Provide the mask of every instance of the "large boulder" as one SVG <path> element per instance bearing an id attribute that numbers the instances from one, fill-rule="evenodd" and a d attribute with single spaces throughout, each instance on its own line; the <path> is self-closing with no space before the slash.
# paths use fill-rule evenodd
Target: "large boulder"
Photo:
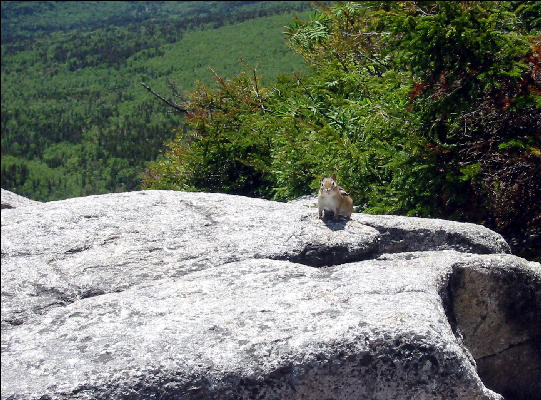
<path id="1" fill-rule="evenodd" d="M 348 221 L 319 221 L 313 200 L 287 204 L 229 195 L 162 191 L 145 191 L 71 199 L 2 210 L 2 399 L 483 399 L 533 399 L 541 390 L 541 359 L 538 351 L 541 337 L 541 267 L 509 254 L 509 248 L 499 235 L 481 226 L 438 220 L 356 214 Z"/>

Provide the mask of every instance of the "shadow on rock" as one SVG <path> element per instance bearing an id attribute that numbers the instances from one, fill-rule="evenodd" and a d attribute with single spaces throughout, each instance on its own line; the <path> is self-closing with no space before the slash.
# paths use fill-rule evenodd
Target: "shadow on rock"
<path id="1" fill-rule="evenodd" d="M 328 228 L 333 231 L 344 230 L 346 225 L 350 219 L 346 219 L 343 217 L 339 217 L 336 221 L 332 218 L 325 217 L 324 216 L 323 221 Z"/>

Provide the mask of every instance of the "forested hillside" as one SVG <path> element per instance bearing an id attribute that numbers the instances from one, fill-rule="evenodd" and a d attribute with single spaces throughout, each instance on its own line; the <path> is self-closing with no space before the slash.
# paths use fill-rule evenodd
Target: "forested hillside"
<path id="1" fill-rule="evenodd" d="M 269 80 L 281 73 L 291 73 L 304 69 L 303 59 L 286 48 L 282 32 L 295 15 L 306 15 L 311 5 L 307 2 L 2 2 L 1 127 L 1 187 L 33 199 L 44 201 L 92 194 L 139 189 L 141 173 L 148 162 L 156 158 L 165 141 L 175 136 L 174 129 L 179 126 L 181 116 L 172 114 L 139 84 L 143 82 L 164 93 L 170 80 L 181 93 L 193 90 L 197 80 L 210 84 L 215 78 L 209 67 L 226 76 L 235 75 L 242 68 L 241 57 L 245 64 L 255 66 Z"/>
<path id="2" fill-rule="evenodd" d="M 453 219 L 480 223 L 503 234 L 517 254 L 541 259 L 541 2 L 388 2 L 338 3 L 331 7 L 323 7 L 308 20 L 293 20 L 288 27 L 289 46 L 304 58 L 309 68 L 304 74 L 282 75 L 265 86 L 250 69 L 230 79 L 222 77 L 216 86 L 199 86 L 184 104 L 189 111 L 186 127 L 169 145 L 164 158 L 153 164 L 146 175 L 144 187 L 220 191 L 285 200 L 318 190 L 321 174 L 337 173 L 339 181 L 351 194 L 362 211 Z"/>

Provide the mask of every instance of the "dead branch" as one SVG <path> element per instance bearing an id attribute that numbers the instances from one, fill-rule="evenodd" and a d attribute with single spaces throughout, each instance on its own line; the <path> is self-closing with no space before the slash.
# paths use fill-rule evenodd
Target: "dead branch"
<path id="1" fill-rule="evenodd" d="M 171 100 L 169 100 L 162 96 L 156 92 L 148 85 L 141 81 L 141 85 L 157 98 L 164 102 L 169 106 L 173 108 L 176 112 L 181 113 L 185 113 L 189 111 L 184 107 Z"/>

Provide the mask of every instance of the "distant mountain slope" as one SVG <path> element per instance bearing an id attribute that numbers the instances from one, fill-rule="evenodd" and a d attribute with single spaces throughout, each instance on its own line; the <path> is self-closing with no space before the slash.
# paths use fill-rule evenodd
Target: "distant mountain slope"
<path id="1" fill-rule="evenodd" d="M 297 14 L 306 16 L 309 11 L 290 11 L 309 7 L 306 2 L 77 2 L 2 2 L 2 54 L 1 77 L 2 160 L 1 187 L 33 199 L 43 201 L 93 194 L 138 189 L 140 174 L 146 164 L 156 158 L 164 142 L 173 137 L 181 116 L 171 114 L 139 84 L 144 81 L 163 93 L 168 93 L 166 80 L 171 79 L 183 93 L 193 89 L 196 79 L 212 85 L 215 79 L 207 66 L 212 66 L 221 76 L 231 76 L 241 70 L 240 57 L 249 65 L 256 66 L 263 77 L 271 79 L 280 73 L 290 73 L 304 69 L 302 59 L 288 49 L 282 35 L 284 28 Z"/>
<path id="2" fill-rule="evenodd" d="M 76 30 L 85 31 L 103 28 L 113 25 L 118 27 L 155 21 L 173 21 L 180 22 L 187 28 L 213 23 L 221 24 L 242 22 L 246 20 L 288 11 L 300 11 L 309 8 L 309 2 L 303 1 L 185 1 L 44 1 L 38 2 L 16 1 L 6 1 L 1 3 L 2 43 L 6 43 L 21 38 L 38 36 L 48 32 Z"/>

